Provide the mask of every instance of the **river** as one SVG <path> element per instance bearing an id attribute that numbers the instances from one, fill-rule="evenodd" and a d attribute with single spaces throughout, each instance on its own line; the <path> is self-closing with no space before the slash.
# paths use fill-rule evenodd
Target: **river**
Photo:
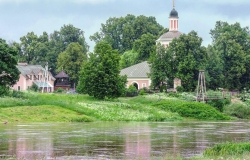
<path id="1" fill-rule="evenodd" d="M 4 124 L 0 124 L 0 158 L 4 158 L 13 157 L 17 159 L 144 159 L 156 159 L 170 156 L 175 157 L 181 156 L 187 158 L 201 154 L 205 148 L 210 147 L 218 143 L 229 142 L 241 142 L 250 140 L 250 123 L 247 121 L 230 121 L 223 122 L 219 121 L 214 122 L 208 121 L 184 121 L 180 122 L 105 122 L 83 123 L 50 123 Z"/>

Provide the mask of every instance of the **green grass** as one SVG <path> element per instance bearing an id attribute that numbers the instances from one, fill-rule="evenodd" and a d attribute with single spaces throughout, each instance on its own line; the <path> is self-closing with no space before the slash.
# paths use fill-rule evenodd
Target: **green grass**
<path id="1" fill-rule="evenodd" d="M 0 108 L 0 121 L 4 121 L 8 120 L 10 122 L 30 122 L 28 121 L 37 122 L 84 122 L 89 122 L 93 121 L 93 119 L 85 115 L 81 115 L 77 112 L 66 109 L 56 106 L 42 105 L 44 106 L 26 106 L 18 107 Z"/>
<path id="2" fill-rule="evenodd" d="M 202 103 L 184 101 L 174 97 L 169 97 L 165 94 L 160 94 L 144 95 L 131 98 L 123 97 L 113 100 L 107 100 L 105 101 L 97 100 L 87 95 L 71 94 L 56 94 L 52 93 L 48 94 L 44 94 L 31 92 L 25 92 L 22 98 L 12 98 L 8 97 L 0 98 L 0 110 L 1 120 L 16 121 L 14 120 L 29 122 L 38 121 L 42 121 L 42 119 L 37 120 L 36 116 L 32 116 L 35 112 L 29 113 L 27 107 L 32 107 L 37 109 L 39 115 L 46 121 L 56 121 L 60 122 L 71 121 L 133 121 L 170 121 L 183 120 L 183 117 L 206 120 L 228 120 L 230 118 L 217 111 L 210 106 Z M 71 111 L 72 117 L 66 118 L 60 118 L 64 116 L 52 117 L 56 114 L 61 115 L 65 111 Z"/>

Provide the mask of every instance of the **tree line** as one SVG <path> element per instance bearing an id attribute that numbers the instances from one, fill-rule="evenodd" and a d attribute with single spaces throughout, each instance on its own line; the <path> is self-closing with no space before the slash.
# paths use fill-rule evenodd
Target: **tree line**
<path id="1" fill-rule="evenodd" d="M 210 32 L 213 40 L 211 45 L 207 47 L 202 46 L 202 38 L 198 36 L 197 32 L 191 31 L 190 33 L 181 35 L 178 39 L 174 39 L 167 49 L 156 44 L 156 40 L 164 33 L 169 30 L 156 22 L 155 17 L 137 16 L 128 14 L 127 16 L 118 18 L 114 17 L 109 18 L 105 24 L 101 24 L 100 30 L 89 37 L 96 45 L 93 53 L 89 53 L 89 48 L 84 36 L 84 31 L 70 24 L 62 26 L 60 30 L 49 34 L 45 32 L 38 37 L 34 32 L 30 32 L 20 38 L 20 42 L 12 42 L 8 46 L 16 51 L 17 57 L 17 61 L 43 65 L 48 61 L 50 70 L 53 75 L 63 70 L 71 77 L 71 82 L 79 86 L 78 88 L 79 92 L 87 93 L 96 97 L 103 98 L 103 96 L 94 94 L 92 90 L 103 90 L 102 94 L 113 95 L 107 97 L 114 97 L 124 90 L 125 82 L 124 77 L 119 77 L 119 70 L 144 61 L 148 61 L 151 66 L 151 70 L 150 77 L 152 81 L 152 88 L 159 88 L 163 83 L 167 83 L 170 88 L 173 84 L 173 78 L 180 78 L 182 81 L 182 86 L 185 91 L 194 91 L 197 84 L 199 69 L 206 69 L 207 87 L 211 89 L 222 88 L 240 90 L 244 88 L 250 88 L 249 72 L 250 66 L 250 43 L 249 29 L 246 27 L 241 27 L 239 23 L 231 24 L 224 22 L 218 21 L 215 26 Z M 6 48 L 6 43 L 3 39 L 1 42 Z M 1 58 L 1 63 L 5 64 L 5 59 Z M 0 75 L 3 70 L 1 65 Z M 117 86 L 115 82 L 120 85 Z"/>

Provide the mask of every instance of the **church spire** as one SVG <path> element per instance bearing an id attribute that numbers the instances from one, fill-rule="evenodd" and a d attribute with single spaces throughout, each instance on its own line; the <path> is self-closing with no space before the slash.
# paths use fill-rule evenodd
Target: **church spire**
<path id="1" fill-rule="evenodd" d="M 173 0 L 173 8 L 171 12 L 170 11 L 169 24 L 169 31 L 178 31 L 178 22 L 179 16 L 178 18 L 178 13 L 175 9 L 175 0 Z"/>

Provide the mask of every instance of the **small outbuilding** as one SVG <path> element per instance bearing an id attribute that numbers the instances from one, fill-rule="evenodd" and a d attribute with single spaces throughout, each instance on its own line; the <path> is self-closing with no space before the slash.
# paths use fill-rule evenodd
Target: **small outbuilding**
<path id="1" fill-rule="evenodd" d="M 62 71 L 56 75 L 55 78 L 56 78 L 55 85 L 55 90 L 58 90 L 56 89 L 61 88 L 65 90 L 69 90 L 71 86 L 70 84 L 69 77 L 64 71 Z"/>

